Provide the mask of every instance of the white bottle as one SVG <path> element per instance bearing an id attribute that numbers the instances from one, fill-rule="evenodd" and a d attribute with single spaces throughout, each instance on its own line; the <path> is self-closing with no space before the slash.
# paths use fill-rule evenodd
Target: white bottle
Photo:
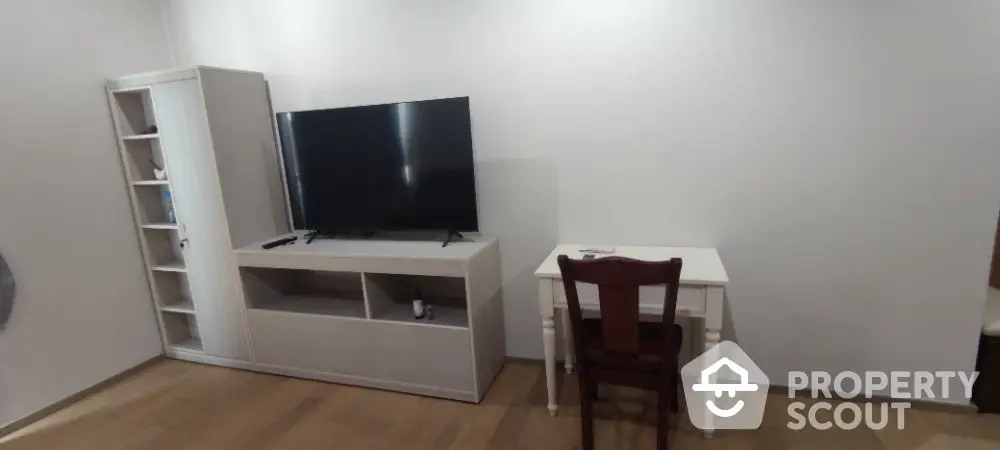
<path id="1" fill-rule="evenodd" d="M 425 306 L 421 294 L 419 290 L 414 290 L 413 297 L 413 310 L 415 319 L 423 319 L 425 315 Z"/>

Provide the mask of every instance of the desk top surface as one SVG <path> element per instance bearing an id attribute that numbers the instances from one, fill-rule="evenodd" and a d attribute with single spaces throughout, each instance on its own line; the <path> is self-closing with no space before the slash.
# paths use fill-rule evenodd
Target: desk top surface
<path id="1" fill-rule="evenodd" d="M 332 239 L 319 238 L 306 245 L 305 232 L 297 231 L 242 247 L 235 250 L 238 255 L 273 255 L 288 256 L 292 255 L 334 257 L 381 257 L 438 260 L 468 260 L 497 240 L 495 237 L 471 236 L 467 239 L 454 241 L 444 248 L 440 240 L 403 239 L 390 237 L 375 239 L 336 238 Z M 260 246 L 264 243 L 288 236 L 295 236 L 300 238 L 294 243 L 265 250 Z"/>
<path id="2" fill-rule="evenodd" d="M 535 276 L 541 278 L 561 278 L 561 274 L 556 257 L 564 253 L 573 259 L 583 259 L 582 249 L 603 248 L 614 248 L 613 253 L 596 255 L 597 258 L 609 256 L 617 256 L 647 261 L 665 261 L 675 257 L 682 258 L 683 262 L 681 280 L 682 284 L 725 285 L 729 280 L 716 248 L 661 247 L 641 246 L 575 245 L 561 244 L 556 247 L 542 263 L 535 272 Z"/>

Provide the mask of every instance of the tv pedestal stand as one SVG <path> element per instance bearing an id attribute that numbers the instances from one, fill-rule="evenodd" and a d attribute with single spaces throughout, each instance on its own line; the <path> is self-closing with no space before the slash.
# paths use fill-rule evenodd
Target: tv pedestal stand
<path id="1" fill-rule="evenodd" d="M 453 237 L 456 237 L 460 239 L 464 239 L 464 237 L 460 232 L 456 231 L 449 231 L 448 234 L 444 240 L 442 244 L 442 248 L 447 247 L 447 246 L 451 241 Z"/>
<path id="2" fill-rule="evenodd" d="M 367 239 L 340 232 L 335 240 L 318 239 L 310 245 L 286 245 L 264 250 L 261 244 L 294 235 L 304 242 L 304 233 L 297 231 L 235 250 L 243 294 L 237 297 L 244 315 L 234 314 L 230 319 L 246 322 L 252 370 L 268 373 L 479 403 L 506 360 L 499 245 L 496 237 L 472 236 L 441 249 L 440 239 Z M 415 289 L 424 293 L 424 304 L 434 306 L 433 318 L 414 319 L 412 300 Z M 211 335 L 206 328 L 204 337 L 208 343 Z"/>
<path id="3" fill-rule="evenodd" d="M 306 233 L 303 237 L 306 241 L 307 245 L 312 243 L 316 238 L 333 238 L 337 237 L 338 233 L 326 233 L 314 230 Z M 442 244 L 442 248 L 447 247 L 449 243 L 452 243 L 453 238 L 465 239 L 461 233 L 457 231 L 449 231 Z M 373 232 L 365 232 L 360 235 L 368 239 L 376 234 Z"/>
<path id="4" fill-rule="evenodd" d="M 336 234 L 329 233 L 325 233 L 318 231 L 310 231 L 304 235 L 307 245 L 312 243 L 315 239 L 320 237 L 331 238 L 335 238 Z"/>

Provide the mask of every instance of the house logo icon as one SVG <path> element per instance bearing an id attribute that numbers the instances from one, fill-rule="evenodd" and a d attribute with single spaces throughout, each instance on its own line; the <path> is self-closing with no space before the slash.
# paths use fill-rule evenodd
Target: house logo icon
<path id="1" fill-rule="evenodd" d="M 689 416 L 695 427 L 704 430 L 727 429 L 755 429 L 760 427 L 763 417 L 769 381 L 763 372 L 738 345 L 730 341 L 723 341 L 687 364 L 681 370 Z"/>
<path id="2" fill-rule="evenodd" d="M 758 391 L 759 385 L 749 383 L 749 374 L 747 370 L 730 360 L 729 358 L 724 357 L 702 371 L 700 383 L 693 385 L 692 390 L 699 392 L 710 392 L 714 391 L 716 397 L 721 397 L 724 392 L 728 392 L 729 398 L 734 398 L 737 392 L 749 392 Z M 715 384 L 709 383 L 710 376 L 723 368 L 723 366 L 728 367 L 740 376 L 740 384 Z M 729 418 L 740 412 L 745 404 L 743 400 L 737 400 L 734 406 L 724 410 L 716 406 L 712 400 L 706 400 L 706 406 L 714 415 L 725 418 Z"/>

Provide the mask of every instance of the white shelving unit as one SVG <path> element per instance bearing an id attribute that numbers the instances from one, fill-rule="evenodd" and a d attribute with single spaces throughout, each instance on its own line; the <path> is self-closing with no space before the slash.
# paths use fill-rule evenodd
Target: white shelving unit
<path id="1" fill-rule="evenodd" d="M 297 243 L 263 251 L 259 242 L 236 251 L 246 298 L 247 318 L 258 371 L 476 402 L 480 401 L 505 360 L 503 313 L 500 291 L 499 248 L 496 238 L 478 238 L 471 242 L 456 242 L 443 249 L 438 241 L 353 240 L 345 239 L 319 240 L 307 245 L 302 237 Z M 416 291 L 434 311 L 434 318 L 415 319 L 411 303 Z"/>
<path id="2" fill-rule="evenodd" d="M 148 278 L 167 355 L 185 360 L 247 368 L 252 367 L 239 274 L 231 249 L 287 231 L 283 202 L 278 160 L 265 79 L 258 73 L 203 67 L 132 75 L 107 82 L 109 103 L 118 138 L 120 154 Z"/>
<path id="3" fill-rule="evenodd" d="M 177 223 L 172 202 L 166 198 L 172 190 L 169 179 L 156 179 L 153 170 L 166 168 L 166 162 L 157 133 L 137 134 L 158 126 L 151 87 L 108 91 L 127 180 L 134 212 L 139 228 L 138 232 L 157 310 L 158 320 L 163 331 L 164 345 L 169 348 L 201 352 L 200 334 L 193 306 L 184 313 L 177 309 L 178 305 L 190 304 L 190 289 L 183 274 L 184 268 L 180 229 Z M 169 272 L 178 274 L 169 279 L 157 276 L 157 272 Z M 187 298 L 171 297 L 168 292 L 178 294 L 186 292 Z"/>
<path id="4" fill-rule="evenodd" d="M 481 237 L 442 248 L 439 241 L 322 240 L 263 250 L 260 244 L 288 232 L 284 192 L 266 83 L 262 74 L 205 67 L 134 75 L 109 81 L 108 94 L 137 233 L 167 356 L 196 362 L 476 402 L 480 401 L 505 360 L 503 314 L 497 239 Z M 435 312 L 433 320 L 413 318 L 411 299 L 417 289 Z"/>

